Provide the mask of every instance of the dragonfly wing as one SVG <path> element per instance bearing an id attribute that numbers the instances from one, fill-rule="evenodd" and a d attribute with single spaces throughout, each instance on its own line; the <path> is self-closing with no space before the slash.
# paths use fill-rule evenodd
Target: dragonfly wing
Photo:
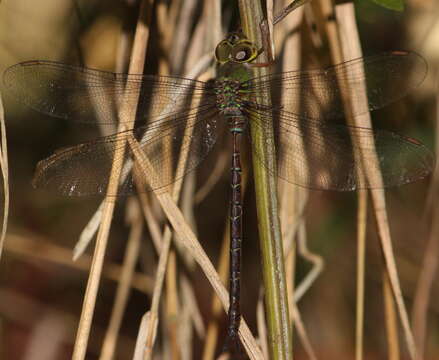
<path id="1" fill-rule="evenodd" d="M 278 126 L 275 144 L 278 165 L 276 171 L 272 164 L 264 164 L 269 170 L 288 182 L 311 189 L 349 191 L 361 188 L 389 187 L 406 184 L 426 177 L 434 167 L 435 161 L 432 152 L 421 143 L 414 139 L 404 137 L 392 132 L 344 125 L 312 120 L 300 121 L 296 115 L 282 110 L 273 110 L 269 113 L 260 111 L 250 111 L 251 116 L 259 118 L 251 122 L 251 126 L 261 126 L 266 129 L 274 122 Z M 374 168 L 381 173 L 382 182 L 379 186 L 358 175 L 362 168 L 361 162 L 370 170 Z M 362 153 L 360 161 L 353 155 Z M 255 148 L 258 159 L 262 158 Z"/>
<path id="2" fill-rule="evenodd" d="M 397 51 L 348 61 L 328 68 L 304 71 L 291 71 L 277 74 L 273 74 L 249 80 L 248 86 L 254 94 L 261 93 L 265 96 L 273 95 L 273 105 L 288 111 L 299 112 L 304 117 L 314 119 L 324 119 L 339 118 L 344 116 L 343 98 L 347 93 L 352 104 L 353 115 L 359 115 L 382 107 L 403 97 L 423 81 L 427 72 L 427 64 L 421 56 L 412 52 Z M 363 98 L 365 92 L 368 99 Z"/>
<path id="3" fill-rule="evenodd" d="M 205 158 L 216 142 L 216 109 L 207 109 L 183 114 L 177 123 L 173 117 L 171 122 L 165 122 L 137 128 L 59 150 L 48 158 L 38 163 L 33 182 L 33 186 L 47 188 L 63 195 L 72 196 L 106 194 L 110 176 L 114 164 L 120 165 L 122 169 L 119 189 L 112 196 L 129 194 L 133 192 L 137 182 L 141 187 L 140 191 L 149 191 L 164 188 L 197 167 L 200 162 Z M 141 167 L 127 142 L 128 137 L 136 139 L 144 155 Z M 184 167 L 178 168 L 179 155 L 184 153 L 188 155 Z M 144 169 L 148 172 L 146 177 Z"/>
<path id="4" fill-rule="evenodd" d="M 190 99 L 205 96 L 204 103 L 211 103 L 215 101 L 214 97 L 209 97 L 205 91 L 206 83 L 196 80 L 181 78 L 138 74 L 120 74 L 74 66 L 56 62 L 36 60 L 20 63 L 12 66 L 5 71 L 3 80 L 5 85 L 21 102 L 38 111 L 51 116 L 88 123 L 117 124 L 119 113 L 119 122 L 130 122 L 134 119 L 144 125 L 149 121 L 180 114 L 181 110 L 190 107 Z M 138 106 L 122 106 L 128 103 Z"/>

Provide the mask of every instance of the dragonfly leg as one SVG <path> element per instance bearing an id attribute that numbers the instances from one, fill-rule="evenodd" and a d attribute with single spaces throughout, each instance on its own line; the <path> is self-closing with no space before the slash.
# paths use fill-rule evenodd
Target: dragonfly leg
<path id="1" fill-rule="evenodd" d="M 248 66 L 253 67 L 267 67 L 272 65 L 275 63 L 271 49 L 270 42 L 269 29 L 268 24 L 266 19 L 263 19 L 259 26 L 260 26 L 261 31 L 263 40 L 263 45 L 258 51 L 256 58 L 262 53 L 263 53 L 265 49 L 267 52 L 267 56 L 269 60 L 267 62 L 259 63 L 249 63 Z"/>

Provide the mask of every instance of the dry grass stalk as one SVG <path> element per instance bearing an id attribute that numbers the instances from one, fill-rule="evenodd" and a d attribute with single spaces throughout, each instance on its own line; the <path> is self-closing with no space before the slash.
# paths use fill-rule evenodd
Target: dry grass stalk
<path id="1" fill-rule="evenodd" d="M 333 59 L 333 63 L 339 63 L 346 60 L 361 57 L 361 52 L 358 35 L 355 23 L 355 16 L 350 4 L 336 7 L 337 22 L 329 20 L 325 22 L 327 35 L 331 49 L 331 54 Z M 364 289 L 364 245 L 366 228 L 365 224 L 367 204 L 367 198 L 364 191 L 359 191 L 358 195 L 359 201 L 358 214 L 358 242 L 360 259 L 358 259 L 357 308 L 356 343 L 356 355 L 357 359 L 362 359 L 362 345 Z M 369 182 L 374 187 L 381 188 L 382 182 L 379 166 L 375 165 L 362 171 L 361 167 L 357 170 L 359 179 L 365 182 L 363 171 L 365 171 Z M 354 105 L 349 102 L 349 94 L 343 94 L 344 98 L 345 110 L 349 122 L 357 126 L 370 127 L 370 118 L 368 114 L 354 118 L 351 114 L 351 107 Z M 320 1 L 321 7 L 319 13 L 326 18 L 333 13 L 332 4 L 328 1 Z M 354 154 L 358 161 L 362 161 L 361 147 L 365 146 L 365 142 L 369 142 L 372 140 L 357 138 L 353 138 L 353 141 L 359 143 L 360 151 Z M 384 190 L 372 190 L 374 198 L 384 202 Z M 390 238 L 381 237 L 383 246 L 388 245 Z M 362 90 L 365 104 L 367 103 L 366 90 Z M 388 228 L 387 220 L 380 222 L 383 226 Z M 376 212 L 376 217 L 383 219 L 382 213 Z M 396 276 L 396 285 L 399 287 Z M 393 340 L 388 343 L 395 343 Z M 389 269 L 390 272 L 395 269 Z"/>
<path id="2" fill-rule="evenodd" d="M 192 286 L 188 278 L 184 274 L 180 274 L 182 299 L 182 316 L 181 324 L 178 329 L 178 342 L 181 348 L 181 356 L 183 360 L 189 360 L 193 358 L 192 350 L 193 330 L 194 328 L 198 338 L 204 341 L 205 337 L 205 328 Z"/>
<path id="3" fill-rule="evenodd" d="M 72 259 L 75 261 L 79 259 L 84 253 L 88 245 L 91 241 L 95 235 L 98 230 L 102 217 L 102 212 L 104 207 L 105 201 L 102 202 L 82 231 L 72 253 Z"/>
<path id="4" fill-rule="evenodd" d="M 180 355 L 181 344 L 178 344 L 177 337 L 179 321 L 177 322 L 179 311 L 178 307 L 179 301 L 177 295 L 177 273 L 175 253 L 170 248 L 170 244 L 172 233 L 170 227 L 166 226 L 164 231 L 163 240 L 163 246 L 164 252 L 160 253 L 159 265 L 157 273 L 156 289 L 152 300 L 151 313 L 155 315 L 158 313 L 164 272 L 166 272 L 167 294 L 167 313 L 166 318 L 172 322 L 165 322 L 168 326 L 168 333 L 171 339 L 171 348 L 172 358 L 178 359 Z M 191 46 L 188 52 L 193 55 L 191 58 L 199 58 L 202 54 L 201 41 L 196 41 L 192 39 Z M 180 177 L 184 170 L 189 146 L 181 153 L 179 158 L 176 178 Z M 153 332 L 148 330 L 147 347 L 144 358 L 151 358 L 154 339 L 149 335 Z M 172 197 L 176 203 L 179 199 L 182 180 L 178 180 L 173 186 Z M 199 60 L 194 66 L 191 71 L 185 75 L 189 78 L 197 78 L 199 74 L 194 73 L 204 68 L 199 66 Z M 205 29 L 204 22 L 198 22 L 193 38 L 202 35 Z M 180 22 L 178 26 L 185 30 L 189 30 L 189 24 L 188 19 L 180 15 Z M 188 42 L 177 42 L 176 47 L 173 48 L 173 54 L 182 52 Z M 185 58 L 174 56 L 173 59 L 179 60 L 181 64 L 174 63 L 172 68 L 181 68 Z M 190 138 L 193 127 L 189 123 L 185 132 L 184 138 Z M 164 28 L 159 32 L 164 33 L 167 26 L 164 21 L 164 12 L 161 12 L 161 23 Z M 189 12 L 194 4 L 189 4 L 187 9 Z M 205 63 L 202 57 L 202 62 Z M 197 105 L 193 104 L 194 108 Z"/>
<path id="5" fill-rule="evenodd" d="M 185 52 L 188 46 L 190 40 L 191 28 L 193 24 L 193 20 L 197 4 L 197 0 L 186 0 L 183 1 L 179 10 L 178 18 L 178 22 L 175 22 L 176 25 L 175 30 L 172 34 L 172 55 L 169 59 L 171 71 L 172 74 L 176 74 L 181 73 L 184 68 L 185 61 L 186 59 Z"/>
<path id="6" fill-rule="evenodd" d="M 193 345 L 192 347 L 193 339 L 193 331 L 191 319 L 191 311 L 189 307 L 184 298 L 184 293 L 182 296 L 182 304 L 181 309 L 179 315 L 179 326 L 176 328 L 178 332 L 177 335 L 177 342 L 181 354 L 180 358 L 183 360 L 188 360 L 193 359 Z"/>
<path id="7" fill-rule="evenodd" d="M 75 262 L 72 262 L 70 249 L 56 245 L 54 241 L 50 241 L 40 236 L 28 233 L 22 234 L 8 233 L 8 242 L 5 243 L 5 250 L 13 254 L 19 255 L 26 261 L 32 261 L 36 260 L 55 264 L 86 272 L 88 272 L 93 258 L 87 254 L 85 254 Z M 134 273 L 132 277 L 131 287 L 145 294 L 152 294 L 154 282 L 151 277 L 141 273 Z M 102 273 L 103 278 L 118 282 L 122 272 L 122 266 L 115 263 L 106 263 Z"/>
<path id="8" fill-rule="evenodd" d="M 306 260 L 313 264 L 311 269 L 306 276 L 302 281 L 296 288 L 294 294 L 294 299 L 296 303 L 300 300 L 309 289 L 318 277 L 323 270 L 324 266 L 324 261 L 321 256 L 317 254 L 310 251 L 307 247 L 307 241 L 306 230 L 304 221 L 302 221 L 299 226 L 297 240 L 298 253 Z"/>
<path id="9" fill-rule="evenodd" d="M 310 343 L 307 333 L 296 304 L 301 296 L 311 285 L 314 280 L 321 270 L 321 266 L 314 267 L 297 289 L 295 288 L 295 269 L 296 247 L 294 242 L 299 228 L 304 228 L 303 210 L 307 200 L 307 190 L 282 181 L 280 188 L 280 218 L 286 263 L 286 268 L 288 299 L 288 303 L 290 311 L 290 322 L 296 327 L 300 339 L 309 358 L 315 359 L 315 353 Z M 287 71 L 291 69 L 295 70 L 300 68 L 301 52 L 301 42 L 299 28 L 302 22 L 304 8 L 300 7 L 282 21 L 277 28 L 281 34 L 276 34 L 276 38 L 283 44 L 283 71 Z M 299 254 L 309 260 L 305 245 L 299 247 Z M 298 109 L 286 108 L 287 111 L 296 112 Z M 284 166 L 282 157 L 280 160 L 280 166 Z M 285 1 L 283 5 L 285 6 L 289 5 L 289 1 Z M 299 236 L 300 239 L 306 241 L 306 238 Z M 296 290 L 300 290 L 299 297 Z M 293 102 L 298 104 L 298 99 Z M 297 139 L 298 142 L 303 139 Z M 304 147 L 303 141 L 301 144 Z"/>
<path id="10" fill-rule="evenodd" d="M 102 215 L 102 211 L 104 206 L 104 200 L 102 202 L 81 233 L 77 243 L 76 244 L 73 251 L 73 260 L 77 260 L 84 252 L 98 230 Z M 130 40 L 130 35 L 126 27 L 122 25 L 122 29 L 118 45 L 116 59 L 116 72 L 119 73 L 126 71 L 128 64 L 132 43 Z M 116 114 L 114 114 L 113 124 L 108 124 L 108 120 L 102 119 L 102 107 L 108 107 L 114 105 L 110 102 L 106 103 L 95 103 L 93 108 L 97 119 L 102 137 L 116 132 L 117 120 Z M 96 101 L 95 97 L 91 96 L 92 101 Z M 108 110 L 107 113 L 111 113 Z"/>
<path id="11" fill-rule="evenodd" d="M 389 225 L 387 218 L 383 183 L 377 159 L 372 163 L 369 157 L 367 167 L 362 167 L 368 182 L 373 189 L 370 190 L 372 198 L 373 205 L 378 226 L 378 231 L 380 238 L 386 264 L 387 271 L 394 296 L 398 309 L 410 355 L 412 359 L 417 359 L 416 349 L 410 327 L 406 310 L 404 304 L 398 277 L 396 267 L 392 246 Z M 340 41 L 342 45 L 342 52 L 344 60 L 360 57 L 362 55 L 356 23 L 354 9 L 352 4 L 344 4 L 336 7 L 336 16 L 338 20 Z M 371 127 L 371 123 L 369 114 L 365 114 L 354 118 L 355 126 L 366 127 Z M 363 163 L 365 163 L 361 149 L 370 146 L 371 140 L 363 138 L 352 139 L 359 142 L 360 148 L 360 157 Z M 366 94 L 366 90 L 363 88 L 364 98 L 364 102 L 367 102 Z M 366 206 L 365 200 L 359 205 Z M 365 226 L 361 225 L 361 229 L 365 230 Z M 360 90 L 356 89 L 357 97 Z M 364 234 L 359 234 L 359 236 L 364 236 Z"/>
<path id="12" fill-rule="evenodd" d="M 357 242 L 358 246 L 357 271 L 356 321 L 355 346 L 356 360 L 361 360 L 363 357 L 363 329 L 364 307 L 365 249 L 367 206 L 367 191 L 363 190 L 358 190 L 357 195 L 358 202 L 357 213 Z M 346 12 L 337 16 L 337 22 L 329 22 L 329 32 L 328 30 L 329 41 L 333 48 L 332 55 L 335 63 L 337 63 L 362 56 L 359 43 L 358 33 L 355 24 L 355 19 L 352 18 L 352 13 Z M 370 119 L 368 114 L 363 115 L 363 120 L 356 119 L 351 114 L 351 107 L 354 105 L 349 102 L 349 94 L 345 94 L 346 111 L 348 123 L 359 126 L 361 126 L 360 120 L 370 125 Z M 365 182 L 364 174 L 361 168 L 356 171 L 361 183 Z M 356 153 L 357 162 L 361 162 L 361 154 Z M 341 38 L 347 41 L 347 43 L 342 43 Z M 348 25 L 352 26 L 348 29 L 353 33 L 347 31 Z M 364 102 L 368 101 L 364 94 Z M 334 10 L 339 12 L 339 6 Z M 361 91 L 365 94 L 365 88 Z M 358 141 L 354 138 L 353 141 Z"/>
<path id="13" fill-rule="evenodd" d="M 130 225 L 131 229 L 123 262 L 123 270 L 119 281 L 112 313 L 102 346 L 102 350 L 100 356 L 100 360 L 113 360 L 121 324 L 130 293 L 130 289 L 129 285 L 135 269 L 139 254 L 141 237 L 143 229 L 143 225 L 141 215 L 141 209 L 138 202 L 131 198 L 126 205 L 126 222 Z M 130 36 L 123 25 L 120 38 L 116 62 L 116 71 L 120 73 L 123 72 L 128 64 L 130 47 L 129 40 Z M 150 208 L 143 203 L 142 204 L 143 213 L 149 228 L 153 243 L 157 243 L 156 239 L 157 235 L 154 231 L 158 231 L 158 226 L 150 214 Z M 142 192 L 139 199 L 144 202 L 147 197 Z"/>
<path id="14" fill-rule="evenodd" d="M 333 60 L 333 63 L 338 63 L 362 56 L 357 29 L 355 23 L 355 18 L 352 11 L 346 7 L 337 6 L 335 10 L 337 15 L 337 22 L 333 21 L 327 21 L 326 27 Z M 357 259 L 357 304 L 356 309 L 357 313 L 355 350 L 357 359 L 361 359 L 363 355 L 362 343 L 363 333 L 364 283 L 364 251 L 366 231 L 367 196 L 365 191 L 359 189 L 358 195 L 357 235 L 358 249 L 360 258 Z M 349 94 L 344 94 L 345 111 L 347 115 L 348 122 L 354 125 L 367 127 L 371 125 L 370 116 L 367 114 L 354 118 L 351 114 L 351 110 L 353 105 L 349 100 Z M 333 12 L 332 7 L 327 0 L 322 2 L 323 13 L 328 14 Z M 362 183 L 366 180 L 363 172 L 368 170 L 361 167 L 357 171 L 357 175 Z M 362 161 L 361 149 L 360 152 L 354 154 L 358 162 Z M 380 179 L 379 167 L 375 165 L 375 176 Z M 359 90 L 363 93 L 364 102 L 367 104 L 366 89 Z M 353 138 L 353 142 L 359 142 L 360 146 L 362 139 Z"/>
<path id="15" fill-rule="evenodd" d="M 138 194 L 141 205 L 141 207 L 145 222 L 147 224 L 148 230 L 152 240 L 153 245 L 157 253 L 160 254 L 162 247 L 162 235 L 160 227 L 160 224 L 151 207 L 151 202 L 146 193 L 141 192 Z M 142 184 L 136 184 L 137 188 L 141 188 Z"/>
<path id="16" fill-rule="evenodd" d="M 367 191 L 361 190 L 358 193 L 357 230 L 357 277 L 356 281 L 357 285 L 356 290 L 356 319 L 355 342 L 355 360 L 363 360 L 363 351 L 364 313 L 365 279 L 365 268 L 366 246 L 367 208 L 367 197 L 368 195 Z"/>
<path id="17" fill-rule="evenodd" d="M 145 347 L 147 346 L 146 340 L 147 334 L 149 328 L 155 329 L 158 327 L 155 325 L 150 325 L 150 322 L 156 322 L 159 320 L 155 317 L 152 318 L 149 312 L 147 312 L 142 317 L 139 329 L 134 352 L 133 360 L 143 360 L 143 356 L 145 351 Z M 152 335 L 155 337 L 155 334 Z"/>
<path id="18" fill-rule="evenodd" d="M 301 341 L 304 349 L 307 356 L 310 360 L 317 360 L 317 357 L 311 343 L 299 311 L 294 301 L 292 301 L 290 306 L 291 316 L 294 321 L 294 325 Z"/>
<path id="19" fill-rule="evenodd" d="M 166 275 L 167 292 L 166 293 L 166 313 L 165 324 L 170 341 L 171 347 L 171 357 L 176 360 L 180 358 L 180 353 L 184 349 L 177 339 L 179 326 L 185 326 L 178 320 L 181 320 L 180 316 L 177 280 L 179 276 L 177 268 L 177 264 L 175 251 L 171 248 L 169 254 Z M 195 64 L 187 63 L 186 60 L 197 59 L 203 55 L 203 43 L 202 38 L 206 36 L 205 18 L 202 18 L 197 24 L 192 37 L 187 33 L 188 43 L 178 42 L 177 47 L 171 50 L 174 55 L 184 51 L 186 46 L 189 46 L 188 55 L 180 58 L 176 56 L 171 59 L 171 67 L 175 69 L 182 69 L 186 62 L 186 73 Z M 187 146 L 187 150 L 182 152 L 178 160 L 177 178 L 180 178 L 184 170 L 189 148 Z M 179 200 L 183 181 L 182 179 L 173 184 L 173 200 L 177 203 Z M 178 27 L 183 23 L 181 31 L 189 31 L 192 24 L 185 16 L 180 16 Z M 191 138 L 193 129 L 192 124 L 188 123 L 185 131 L 184 138 Z M 191 178 L 194 180 L 193 173 L 185 177 L 186 190 Z M 169 225 L 165 227 L 165 238 L 171 236 Z M 190 107 L 198 106 L 197 100 Z M 191 210 L 189 207 L 182 208 L 187 212 Z M 184 217 L 189 218 L 189 214 L 186 213 Z M 190 330 L 190 325 L 185 327 Z M 195 8 L 195 2 L 191 5 Z M 169 142 L 168 146 L 173 146 Z"/>
<path id="20" fill-rule="evenodd" d="M 222 312 L 220 300 L 216 297 L 213 296 L 210 313 L 210 319 L 208 324 L 202 359 L 205 360 L 210 360 L 214 359 L 214 355 L 218 339 L 219 328 L 218 321 L 223 312 Z M 217 269 L 220 278 L 224 285 L 227 283 L 229 272 L 230 253 L 229 252 L 230 226 L 230 219 L 226 219 L 218 264 Z"/>
<path id="21" fill-rule="evenodd" d="M 187 305 L 188 310 L 189 308 L 190 319 L 192 322 L 197 335 L 200 339 L 204 339 L 206 331 L 201 313 L 197 303 L 196 297 L 191 283 L 187 277 L 182 273 L 181 280 L 181 287 L 184 301 L 182 302 Z"/>
<path id="22" fill-rule="evenodd" d="M 172 359 L 180 360 L 180 353 L 182 348 L 178 341 L 178 326 L 181 320 L 180 314 L 181 308 L 178 294 L 177 275 L 177 266 L 176 253 L 172 249 L 169 253 L 167 262 L 166 279 L 165 283 L 166 285 L 166 295 L 165 304 L 166 320 L 165 324 L 167 329 L 167 337 L 170 344 L 170 355 Z"/>
<path id="23" fill-rule="evenodd" d="M 2 174 L 3 182 L 4 201 L 3 210 L 3 217 L 2 228 L 0 238 L 0 258 L 1 260 L 5 240 L 8 222 L 9 212 L 9 204 L 10 200 L 9 187 L 9 177 L 8 162 L 7 141 L 5 123 L 4 110 L 2 98 L 0 93 L 0 128 L 1 136 L 0 159 L 0 166 Z"/>
<path id="24" fill-rule="evenodd" d="M 382 278 L 383 282 L 382 286 L 383 288 L 384 306 L 385 318 L 385 325 L 387 337 L 388 347 L 388 360 L 400 360 L 399 342 L 398 333 L 397 318 L 393 299 L 392 295 L 392 291 L 390 281 L 388 277 L 388 274 L 384 269 Z"/>
<path id="25" fill-rule="evenodd" d="M 115 204 L 115 199 L 111 196 L 107 196 L 103 210 L 102 219 L 96 241 L 96 245 L 91 269 L 86 291 L 84 298 L 83 307 L 80 320 L 72 358 L 74 360 L 82 360 L 85 358 L 87 346 L 94 310 L 101 273 Z M 148 22 L 147 18 L 150 4 L 148 0 L 144 0 L 141 4 L 141 8 L 135 36 L 132 54 L 129 69 L 129 73 L 141 73 L 144 66 L 145 56 L 149 35 Z M 107 192 L 112 195 L 117 194 L 117 190 L 119 185 L 119 179 L 122 168 L 122 163 L 113 163 L 113 167 L 111 173 Z M 128 98 L 124 101 L 120 110 L 120 114 L 126 114 L 127 110 L 135 108 L 138 100 L 131 98 L 128 102 Z M 133 126 L 135 118 L 130 119 L 123 119 L 119 126 L 118 131 L 122 131 L 128 129 Z M 118 147 L 115 154 L 116 158 L 125 152 L 125 147 Z"/>
<path id="26" fill-rule="evenodd" d="M 184 317 L 185 322 L 182 321 L 179 327 L 179 338 L 181 338 L 181 345 L 185 341 L 187 342 L 193 339 L 194 331 L 198 338 L 204 340 L 205 336 L 205 327 L 197 299 L 195 295 L 194 287 L 197 283 L 190 282 L 186 272 L 180 272 L 178 282 L 180 291 L 182 295 L 182 305 L 186 312 L 188 317 Z M 192 172 L 186 179 L 182 193 L 181 208 L 184 215 L 188 220 L 192 228 L 196 229 L 196 224 L 194 210 L 194 203 L 193 198 L 196 181 L 195 172 Z M 190 272 L 196 271 L 196 263 L 192 256 L 179 247 L 180 254 L 184 255 L 183 260 L 185 264 L 185 268 Z M 186 356 L 182 351 L 182 359 L 191 359 L 193 356 Z M 186 345 L 190 346 L 192 352 L 192 341 Z"/>
<path id="27" fill-rule="evenodd" d="M 200 266 L 222 302 L 224 308 L 228 308 L 228 297 L 227 292 L 212 264 L 208 258 L 194 234 L 186 222 L 180 211 L 173 200 L 170 194 L 166 192 L 159 193 L 155 192 L 158 201 L 175 231 L 178 235 L 177 239 L 183 243 L 187 251 L 190 251 L 197 262 Z M 262 359 L 262 355 L 256 342 L 252 335 L 244 319 L 242 319 L 240 330 L 241 339 L 246 349 L 248 354 L 251 359 Z M 130 148 L 147 180 L 149 174 L 154 174 L 154 168 L 141 150 L 139 145 L 133 137 L 128 137 L 128 141 Z"/>
<path id="28" fill-rule="evenodd" d="M 432 288 L 436 277 L 437 270 L 439 263 L 439 259 L 437 255 L 439 252 L 439 209 L 436 205 L 436 199 L 439 189 L 439 162 L 436 162 L 436 167 L 433 176 L 429 191 L 426 211 L 431 220 L 431 228 L 426 247 L 424 252 L 424 256 L 415 294 L 412 312 L 412 322 L 416 343 L 419 353 L 421 359 L 424 355 L 426 344 L 426 336 L 428 312 Z M 435 138 L 438 139 L 439 125 L 439 77 L 437 77 L 436 106 L 436 134 Z M 436 140 L 436 154 L 439 154 L 439 142 Z"/>
<path id="29" fill-rule="evenodd" d="M 118 335 L 130 292 L 132 278 L 138 258 L 143 227 L 142 219 L 140 213 L 140 207 L 136 200 L 130 199 L 127 205 L 127 221 L 131 228 L 122 267 L 122 271 L 117 289 L 113 308 L 109 323 L 102 347 L 100 356 L 100 360 L 111 360 L 114 356 Z"/>
<path id="30" fill-rule="evenodd" d="M 168 258 L 171 244 L 172 232 L 169 226 L 166 226 L 164 232 L 158 267 L 157 266 L 156 280 L 150 312 L 151 316 L 158 317 L 158 313 L 162 289 L 164 277 L 167 272 L 168 262 Z M 176 178 L 181 178 L 181 175 L 184 171 L 186 161 L 188 153 L 189 147 L 187 146 L 184 151 L 181 152 L 178 161 L 178 165 L 176 173 Z M 151 352 L 153 347 L 154 341 L 152 334 L 156 332 L 149 328 L 147 340 L 147 350 L 145 353 L 145 359 L 151 358 L 152 354 Z M 182 183 L 182 179 L 173 184 L 172 197 L 175 202 L 178 201 Z M 185 139 L 190 139 L 190 134 L 194 127 L 188 124 L 184 136 Z M 172 269 L 168 273 L 175 277 L 175 265 L 172 265 Z M 198 74 L 189 73 L 187 77 L 192 78 L 196 78 Z M 175 314 L 175 307 L 173 311 Z M 197 105 L 194 102 L 193 105 Z M 199 100 L 194 100 L 195 102 Z"/>

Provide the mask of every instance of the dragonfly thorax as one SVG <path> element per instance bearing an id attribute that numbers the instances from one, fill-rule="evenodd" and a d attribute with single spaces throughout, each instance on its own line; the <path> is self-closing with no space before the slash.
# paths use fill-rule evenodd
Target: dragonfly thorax
<path id="1" fill-rule="evenodd" d="M 220 78 L 215 81 L 216 104 L 221 113 L 227 118 L 232 117 L 238 116 L 242 116 L 243 99 L 240 81 L 232 79 L 226 78 Z"/>

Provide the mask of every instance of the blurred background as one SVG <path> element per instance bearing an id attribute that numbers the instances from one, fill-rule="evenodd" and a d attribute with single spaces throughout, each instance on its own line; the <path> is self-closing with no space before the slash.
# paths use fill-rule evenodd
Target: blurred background
<path id="1" fill-rule="evenodd" d="M 10 168 L 11 203 L 8 234 L 0 264 L 0 359 L 70 359 L 87 279 L 92 248 L 76 263 L 71 260 L 72 251 L 83 229 L 102 200 L 98 197 L 66 198 L 43 189 L 32 189 L 31 182 L 36 163 L 61 147 L 75 144 L 99 136 L 99 128 L 48 117 L 22 105 L 2 86 L 1 93 L 5 107 Z M 132 35 L 138 12 L 137 1 L 3 0 L 0 4 L 0 73 L 13 64 L 31 59 L 47 59 L 115 72 L 121 30 Z M 311 191 L 304 211 L 308 248 L 324 260 L 324 270 L 298 305 L 312 345 L 319 359 L 353 359 L 355 345 L 356 193 Z M 355 4 L 363 53 L 368 55 L 391 50 L 412 50 L 425 57 L 430 71 L 422 86 L 402 100 L 374 114 L 374 125 L 419 139 L 434 151 L 435 146 L 437 75 L 439 60 L 439 3 L 435 0 L 407 0 L 405 12 L 391 11 L 365 0 L 357 0 Z M 396 259 L 406 306 L 411 314 L 429 239 L 438 240 L 433 228 L 437 194 L 432 176 L 415 183 L 387 191 L 388 213 Z M 192 53 L 184 51 L 173 64 L 173 43 L 179 29 L 186 29 L 188 35 L 186 51 L 191 40 L 202 42 L 206 37 L 193 35 L 203 13 L 203 1 L 152 1 L 150 34 L 145 73 L 161 72 L 158 56 L 163 56 L 158 45 L 162 39 L 158 27 L 160 6 L 164 6 L 167 22 L 175 30 L 164 49 L 171 74 L 182 76 L 196 59 L 184 58 Z M 383 359 L 387 357 L 382 289 L 383 262 L 373 214 L 369 212 L 367 237 L 364 359 Z M 104 273 L 99 291 L 87 359 L 100 359 L 102 340 L 109 320 L 129 230 L 125 220 L 126 199 L 118 201 L 111 230 Z M 135 277 L 123 321 L 114 359 L 127 359 L 132 357 L 141 317 L 149 308 L 157 258 L 149 233 L 144 230 Z M 218 261 L 227 213 L 229 186 L 228 158 L 226 154 L 226 165 L 208 194 L 193 206 L 193 223 L 201 243 L 214 264 Z M 255 308 L 261 282 L 260 258 L 253 183 L 250 179 L 245 196 L 245 202 L 242 306 L 244 315 L 254 333 L 256 329 Z M 425 359 L 437 359 L 439 352 L 438 283 L 433 281 L 428 306 L 425 345 Z M 201 315 L 206 325 L 210 317 L 212 291 L 202 272 L 195 268 L 190 274 Z M 328 65 L 324 44 L 316 51 L 309 43 L 316 34 L 308 17 L 301 27 L 304 40 L 304 52 L 309 51 L 316 67 Z M 223 26 L 229 30 L 236 29 L 238 17 L 237 8 L 223 1 Z M 296 283 L 300 282 L 311 268 L 310 263 L 298 257 L 296 268 Z M 194 336 L 193 359 L 201 358 L 203 340 Z M 294 337 L 296 359 L 307 359 L 301 342 Z M 401 359 L 409 358 L 400 329 Z M 208 175 L 208 170 L 202 169 L 197 179 L 200 188 Z M 225 314 L 220 314 L 220 334 L 224 334 Z M 158 334 L 160 344 L 165 343 L 165 331 Z M 211 50 L 215 44 L 208 43 L 205 51 Z"/>

